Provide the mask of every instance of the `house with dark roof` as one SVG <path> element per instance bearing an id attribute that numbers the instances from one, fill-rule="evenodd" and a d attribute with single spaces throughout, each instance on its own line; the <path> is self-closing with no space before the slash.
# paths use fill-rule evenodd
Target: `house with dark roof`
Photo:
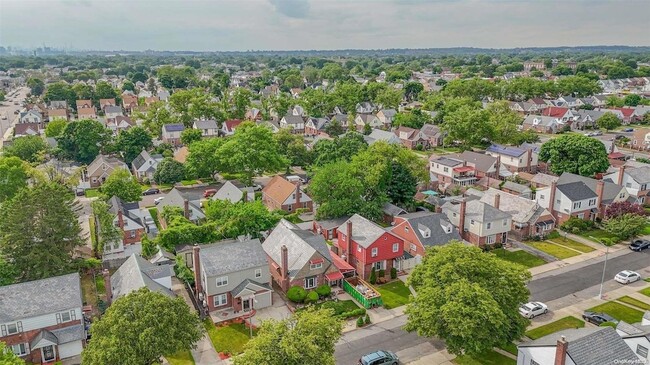
<path id="1" fill-rule="evenodd" d="M 441 207 L 441 211 L 446 215 L 450 222 L 458 228 L 461 236 L 464 240 L 481 247 L 488 245 L 501 244 L 505 243 L 512 223 L 512 216 L 495 207 L 474 198 L 463 198 L 459 200 L 445 202 Z"/>
<path id="2" fill-rule="evenodd" d="M 42 129 L 41 124 L 37 123 L 18 123 L 14 125 L 13 133 L 14 131 L 14 138 L 25 136 L 31 136 L 40 135 Z"/>
<path id="3" fill-rule="evenodd" d="M 179 146 L 181 143 L 180 136 L 181 138 L 181 133 L 185 130 L 185 126 L 179 122 L 174 124 L 165 124 L 162 129 L 162 138 L 163 142 L 171 144 L 174 146 Z"/>
<path id="4" fill-rule="evenodd" d="M 142 181 L 144 179 L 152 180 L 155 172 L 159 164 L 165 158 L 160 154 L 155 154 L 151 155 L 148 151 L 144 150 L 132 161 L 132 167 L 133 175 L 138 179 Z"/>
<path id="5" fill-rule="evenodd" d="M 198 120 L 193 122 L 193 128 L 201 131 L 203 138 L 218 137 L 219 133 L 219 129 L 216 120 Z"/>
<path id="6" fill-rule="evenodd" d="M 305 126 L 305 130 L 304 132 L 305 136 L 312 136 L 314 137 L 319 135 L 324 136 L 329 136 L 325 130 L 329 126 L 330 122 L 329 118 L 320 118 L 308 117 Z"/>
<path id="7" fill-rule="evenodd" d="M 305 130 L 305 120 L 300 114 L 290 113 L 282 117 L 279 122 L 280 129 L 286 128 L 290 130 L 294 134 L 304 134 Z"/>
<path id="8" fill-rule="evenodd" d="M 650 193 L 650 165 L 645 165 L 636 167 L 621 165 L 617 171 L 603 176 L 603 180 L 608 180 L 624 187 L 631 196 L 637 197 L 638 202 L 646 205 L 650 204 L 650 199 L 645 199 Z"/>
<path id="9" fill-rule="evenodd" d="M 310 231 L 301 229 L 292 223 L 282 219 L 261 245 L 268 258 L 269 267 L 272 280 L 285 292 L 292 286 L 300 286 L 307 290 L 314 289 L 321 285 L 341 285 L 343 275 L 333 261 L 335 255 L 331 253 L 324 238 Z"/>
<path id="10" fill-rule="evenodd" d="M 306 193 L 299 180 L 291 181 L 280 175 L 275 175 L 262 190 L 262 201 L 269 210 L 283 210 L 290 213 L 294 212 L 298 209 L 305 209 L 308 211 L 313 211 L 313 201 Z"/>
<path id="11" fill-rule="evenodd" d="M 197 291 L 202 299 L 202 303 L 209 312 L 213 312 L 212 316 L 216 322 L 248 314 L 255 309 L 261 309 L 272 305 L 272 299 L 271 276 L 266 253 L 258 239 L 250 240 L 227 240 L 207 245 L 193 246 L 190 265 L 194 272 Z"/>
<path id="12" fill-rule="evenodd" d="M 424 257 L 426 248 L 431 247 L 444 245 L 453 240 L 460 240 L 462 239 L 457 228 L 453 226 L 447 217 L 443 213 L 425 212 L 416 212 L 412 213 L 400 215 L 395 218 L 391 233 L 401 238 L 404 242 L 404 255 L 405 259 L 402 269 L 408 269 L 421 262 L 422 258 Z"/>
<path id="13" fill-rule="evenodd" d="M 375 269 L 377 277 L 379 278 L 379 270 L 384 270 L 385 277 L 389 277 L 392 267 L 402 271 L 401 263 L 404 253 L 404 240 L 373 222 L 358 214 L 353 214 L 338 230 L 338 237 L 336 243 L 340 256 L 354 268 L 361 279 L 365 280 L 369 279 L 373 268 Z"/>
<path id="14" fill-rule="evenodd" d="M 121 107 L 119 106 L 112 105 L 108 105 L 103 108 L 105 115 L 106 119 L 114 119 L 119 116 L 123 116 L 123 111 Z"/>
<path id="15" fill-rule="evenodd" d="M 335 240 L 338 236 L 338 228 L 349 219 L 349 216 L 344 216 L 344 217 L 322 220 L 316 220 L 312 221 L 312 231 L 317 234 L 321 235 L 327 240 Z"/>
<path id="16" fill-rule="evenodd" d="M 52 364 L 58 361 L 67 360 L 76 363 L 80 362 L 80 355 L 85 344 L 86 333 L 83 321 L 81 284 L 79 274 L 75 273 L 9 285 L 0 286 L 0 342 L 5 342 L 9 349 L 21 358 L 29 363 L 40 364 Z"/>
<path id="17" fill-rule="evenodd" d="M 146 260 L 139 255 L 134 253 L 110 276 L 108 270 L 104 271 L 105 286 L 110 302 L 113 302 L 119 298 L 142 288 L 146 288 L 153 292 L 158 292 L 171 297 L 175 296 L 171 288 L 172 284 L 171 278 L 173 273 L 172 265 L 155 265 Z"/>
<path id="18" fill-rule="evenodd" d="M 126 202 L 115 196 L 108 199 L 109 212 L 115 216 L 113 220 L 113 225 L 121 231 L 122 238 L 115 241 L 106 243 L 103 249 L 103 260 L 107 262 L 114 262 L 116 265 L 134 253 L 141 253 L 141 239 L 146 233 L 144 218 L 140 210 L 138 202 Z M 97 227 L 100 227 L 100 223 L 97 219 L 95 223 Z"/>
<path id="19" fill-rule="evenodd" d="M 122 115 L 118 115 L 114 118 L 106 118 L 105 123 L 106 127 L 112 131 L 115 136 L 120 135 L 118 134 L 134 126 L 135 124 L 130 118 Z"/>
<path id="20" fill-rule="evenodd" d="M 524 171 L 533 173 L 537 171 L 538 154 L 531 148 L 525 148 L 493 144 L 486 149 L 486 154 L 499 159 L 500 165 L 504 167 L 511 172 L 519 172 Z"/>
<path id="21" fill-rule="evenodd" d="M 429 147 L 430 146 L 432 147 L 443 146 L 444 134 L 438 126 L 431 124 L 424 124 L 420 130 L 421 134 L 427 139 Z"/>
<path id="22" fill-rule="evenodd" d="M 377 112 L 377 117 L 381 123 L 384 128 L 390 129 L 391 128 L 393 119 L 397 113 L 396 109 L 382 109 Z"/>
<path id="23" fill-rule="evenodd" d="M 557 364 L 570 365 L 596 365 L 629 364 L 641 363 L 639 358 L 635 353 L 617 333 L 614 328 L 607 326 L 603 327 L 594 327 L 575 329 L 565 329 L 529 342 L 523 342 L 518 345 L 517 365 L 528 365 L 532 364 L 547 365 Z"/>

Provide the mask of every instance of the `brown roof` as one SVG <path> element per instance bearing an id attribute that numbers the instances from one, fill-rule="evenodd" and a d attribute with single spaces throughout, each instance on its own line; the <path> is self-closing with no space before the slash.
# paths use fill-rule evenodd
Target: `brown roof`
<path id="1" fill-rule="evenodd" d="M 174 153 L 173 159 L 181 163 L 185 163 L 187 158 L 189 154 L 189 149 L 185 146 L 183 146 Z"/>
<path id="2" fill-rule="evenodd" d="M 76 101 L 77 109 L 88 108 L 92 107 L 93 105 L 91 100 L 78 100 Z"/>
<path id="3" fill-rule="evenodd" d="M 114 98 L 109 98 L 111 99 L 101 99 L 99 100 L 100 108 L 104 108 L 104 107 L 109 105 L 114 106 L 116 105 L 116 102 Z"/>
<path id="4" fill-rule="evenodd" d="M 275 175 L 271 180 L 264 188 L 262 191 L 264 195 L 279 203 L 285 202 L 289 196 L 294 193 L 296 189 L 296 185 L 290 182 L 280 175 Z"/>
<path id="5" fill-rule="evenodd" d="M 96 114 L 95 108 L 93 107 L 91 108 L 79 108 L 78 111 L 78 115 L 79 117 L 84 116 L 95 116 Z"/>
<path id="6" fill-rule="evenodd" d="M 66 109 L 52 109 L 51 111 L 50 109 L 48 114 L 51 120 L 52 117 L 62 117 L 67 119 L 68 116 L 67 111 Z"/>
<path id="7" fill-rule="evenodd" d="M 138 104 L 138 100 L 137 96 L 133 95 L 126 94 L 122 96 L 123 104 L 123 106 L 127 106 L 132 104 L 136 105 Z"/>
<path id="8" fill-rule="evenodd" d="M 28 130 L 31 130 L 37 134 L 38 134 L 39 128 L 39 124 L 37 123 L 17 123 L 14 127 L 14 135 L 26 135 Z"/>

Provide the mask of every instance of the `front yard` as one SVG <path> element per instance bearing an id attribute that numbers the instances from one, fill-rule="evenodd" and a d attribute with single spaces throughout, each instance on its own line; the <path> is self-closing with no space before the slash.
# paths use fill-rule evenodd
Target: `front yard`
<path id="1" fill-rule="evenodd" d="M 346 312 L 350 312 L 355 310 L 362 309 L 352 300 L 340 300 L 338 301 L 327 301 L 314 304 L 311 306 L 317 309 L 323 307 L 329 308 L 334 310 L 334 315 L 339 315 Z M 308 307 L 303 307 L 306 308 Z"/>
<path id="2" fill-rule="evenodd" d="M 534 241 L 527 241 L 526 244 L 537 249 L 555 257 L 561 260 L 579 255 L 581 253 L 547 241 L 540 241 L 542 242 Z"/>
<path id="3" fill-rule="evenodd" d="M 549 239 L 547 241 L 579 251 L 583 253 L 591 252 L 596 250 L 591 247 L 573 240 L 562 237 L 557 238 Z"/>
<path id="4" fill-rule="evenodd" d="M 398 279 L 388 283 L 380 285 L 375 286 L 378 291 L 381 295 L 382 300 L 386 309 L 390 309 L 398 307 L 409 303 L 411 293 L 408 287 L 404 283 L 404 282 Z"/>
<path id="5" fill-rule="evenodd" d="M 568 316 L 563 318 L 545 325 L 536 328 L 531 330 L 527 331 L 525 335 L 530 338 L 534 340 L 556 332 L 565 329 L 581 328 L 585 326 L 585 322 L 577 318 L 570 316 Z"/>
<path id="6" fill-rule="evenodd" d="M 618 237 L 606 231 L 599 229 L 593 229 L 579 233 L 580 236 L 600 244 L 602 243 L 597 241 L 599 240 L 606 239 L 615 242 L 619 242 L 620 240 Z"/>
<path id="7" fill-rule="evenodd" d="M 98 189 L 86 189 L 85 192 L 85 196 L 88 198 L 100 197 L 102 195 L 99 191 Z"/>
<path id="8" fill-rule="evenodd" d="M 636 323 L 641 321 L 643 316 L 643 312 L 629 307 L 623 304 L 618 303 L 611 301 L 594 307 L 587 310 L 589 311 L 605 313 L 620 321 L 624 321 L 628 323 Z"/>
<path id="9" fill-rule="evenodd" d="M 457 365 L 516 365 L 517 361 L 492 350 L 481 354 L 476 357 L 471 357 L 467 355 L 462 355 L 455 358 L 452 362 Z"/>
<path id="10" fill-rule="evenodd" d="M 225 354 L 234 355 L 242 353 L 246 344 L 250 339 L 250 330 L 246 325 L 239 323 L 235 323 L 225 326 L 221 326 L 217 327 L 210 319 L 206 319 L 203 323 L 206 330 L 216 351 Z M 257 334 L 257 329 L 253 329 L 253 335 Z"/>
<path id="11" fill-rule="evenodd" d="M 639 291 L 639 293 L 640 293 L 649 297 L 650 297 L 650 287 L 646 288 L 645 288 Z"/>
<path id="12" fill-rule="evenodd" d="M 546 261 L 538 257 L 523 250 L 511 251 L 502 248 L 491 251 L 497 256 L 502 259 L 510 262 L 519 264 L 527 268 L 530 268 L 546 264 Z"/>
<path id="13" fill-rule="evenodd" d="M 624 296 L 615 300 L 625 303 L 641 309 L 644 310 L 650 310 L 650 304 L 647 302 L 645 302 L 629 296 Z"/>
<path id="14" fill-rule="evenodd" d="M 169 363 L 171 365 L 194 365 L 195 363 L 190 351 L 188 350 L 183 350 L 171 355 L 165 357 Z"/>

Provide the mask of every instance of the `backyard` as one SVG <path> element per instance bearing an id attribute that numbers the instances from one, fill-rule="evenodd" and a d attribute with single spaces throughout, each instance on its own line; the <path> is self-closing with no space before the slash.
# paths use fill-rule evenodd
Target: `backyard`
<path id="1" fill-rule="evenodd" d="M 203 323 L 206 330 L 216 351 L 222 353 L 232 355 L 242 353 L 245 345 L 250 339 L 250 331 L 248 327 L 241 323 L 235 323 L 225 326 L 216 326 L 210 319 L 206 319 Z M 257 333 L 257 329 L 253 329 L 253 336 Z"/>
<path id="2" fill-rule="evenodd" d="M 612 301 L 610 301 L 594 307 L 587 310 L 589 311 L 605 313 L 620 321 L 624 321 L 628 323 L 636 323 L 641 321 L 644 313 L 639 310 L 634 309 L 622 304 Z"/>
<path id="3" fill-rule="evenodd" d="M 160 221 L 159 223 L 158 209 L 155 207 L 150 207 L 152 208 L 148 208 L 148 210 L 155 224 L 159 231 L 161 230 Z"/>
<path id="4" fill-rule="evenodd" d="M 85 196 L 88 198 L 100 197 L 102 195 L 99 191 L 98 189 L 86 189 L 85 192 Z"/>
<path id="5" fill-rule="evenodd" d="M 390 309 L 398 307 L 406 304 L 410 301 L 409 297 L 411 293 L 408 287 L 400 280 L 394 280 L 392 282 L 376 286 L 376 288 L 381 295 L 382 300 L 386 309 Z"/>
<path id="6" fill-rule="evenodd" d="M 556 332 L 564 329 L 581 328 L 585 326 L 585 322 L 577 318 L 570 316 L 568 316 L 563 318 L 545 325 L 533 329 L 526 332 L 526 336 L 534 340 Z"/>
<path id="7" fill-rule="evenodd" d="M 502 249 L 496 249 L 492 251 L 496 256 L 502 259 L 510 262 L 519 264 L 527 268 L 530 268 L 546 264 L 546 261 L 538 257 L 523 250 L 512 251 L 500 248 Z"/>

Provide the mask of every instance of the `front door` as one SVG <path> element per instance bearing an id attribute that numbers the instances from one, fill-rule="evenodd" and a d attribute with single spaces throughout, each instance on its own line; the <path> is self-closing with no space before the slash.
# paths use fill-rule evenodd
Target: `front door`
<path id="1" fill-rule="evenodd" d="M 49 345 L 42 348 L 43 361 L 45 362 L 54 361 L 56 357 L 55 354 L 54 346 L 53 345 Z"/>
<path id="2" fill-rule="evenodd" d="M 251 303 L 250 305 L 251 300 L 249 299 L 245 300 L 244 300 L 242 304 L 243 304 L 243 310 L 246 312 L 251 310 Z"/>

